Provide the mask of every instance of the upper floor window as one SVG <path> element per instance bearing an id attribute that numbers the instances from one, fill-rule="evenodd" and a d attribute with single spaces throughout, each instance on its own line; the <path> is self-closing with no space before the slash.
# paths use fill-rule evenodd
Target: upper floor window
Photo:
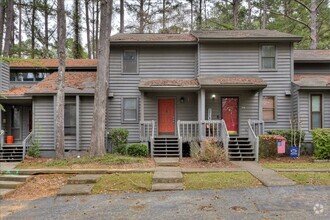
<path id="1" fill-rule="evenodd" d="M 65 136 L 75 136 L 76 134 L 76 102 L 75 97 L 66 97 L 65 105 L 64 110 L 64 130 Z"/>
<path id="2" fill-rule="evenodd" d="M 263 97 L 263 120 L 266 121 L 275 121 L 276 119 L 276 98 L 273 96 L 267 96 Z"/>
<path id="3" fill-rule="evenodd" d="M 260 64 L 260 70 L 276 70 L 277 66 L 276 61 L 276 46 L 274 45 L 261 45 L 261 49 Z"/>
<path id="4" fill-rule="evenodd" d="M 136 74 L 138 73 L 137 68 L 137 50 L 124 50 L 123 53 L 123 73 L 132 74 Z"/>
<path id="5" fill-rule="evenodd" d="M 50 74 L 46 72 L 11 72 L 10 75 L 10 81 L 23 82 L 27 82 L 40 81 L 47 77 Z"/>
<path id="6" fill-rule="evenodd" d="M 311 95 L 311 114 L 310 112 L 311 118 L 311 129 L 322 128 L 322 117 L 323 119 L 322 110 L 322 95 L 320 94 L 315 94 Z"/>
<path id="7" fill-rule="evenodd" d="M 137 123 L 138 121 L 138 99 L 137 97 L 133 97 L 131 98 L 123 98 L 122 105 L 122 122 L 127 123 Z"/>

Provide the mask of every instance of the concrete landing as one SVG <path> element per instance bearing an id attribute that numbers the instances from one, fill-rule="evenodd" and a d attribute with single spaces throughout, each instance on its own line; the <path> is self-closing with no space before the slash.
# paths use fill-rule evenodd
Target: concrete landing
<path id="1" fill-rule="evenodd" d="M 178 183 L 183 181 L 183 176 L 181 172 L 175 172 L 167 171 L 169 172 L 163 171 L 161 172 L 155 172 L 153 178 L 153 183 Z"/>
<path id="2" fill-rule="evenodd" d="M 231 162 L 235 164 L 246 170 L 258 179 L 266 186 L 291 186 L 296 184 L 295 182 L 279 174 L 273 170 L 261 167 L 257 162 L 237 161 L 233 161 Z"/>
<path id="3" fill-rule="evenodd" d="M 158 157 L 154 158 L 154 159 L 156 163 L 156 166 L 178 166 L 180 165 L 179 160 L 179 158 L 165 158 Z"/>
<path id="4" fill-rule="evenodd" d="M 60 191 L 56 194 L 59 196 L 66 196 L 83 195 L 88 195 L 90 194 L 92 189 L 94 185 L 95 184 L 68 184 L 61 188 Z"/>
<path id="5" fill-rule="evenodd" d="M 24 182 L 31 176 L 27 175 L 0 175 L 0 181 L 9 181 Z"/>
<path id="6" fill-rule="evenodd" d="M 0 171 L 2 171 L 2 173 L 3 173 L 14 170 L 14 168 L 21 162 L 0 162 Z"/>
<path id="7" fill-rule="evenodd" d="M 181 183 L 156 183 L 152 185 L 152 191 L 173 191 L 182 190 L 184 189 L 184 185 Z"/>

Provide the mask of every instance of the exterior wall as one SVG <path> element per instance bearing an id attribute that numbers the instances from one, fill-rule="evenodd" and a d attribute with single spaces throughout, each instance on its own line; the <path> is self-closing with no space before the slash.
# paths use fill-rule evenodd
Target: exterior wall
<path id="1" fill-rule="evenodd" d="M 247 122 L 249 119 L 254 120 L 258 120 L 259 117 L 258 112 L 259 112 L 259 108 L 258 92 L 248 91 L 244 91 L 232 90 L 228 91 L 220 90 L 207 90 L 205 95 L 206 99 L 205 104 L 205 119 L 208 120 L 208 109 L 211 108 L 212 110 L 212 120 L 221 120 L 221 97 L 239 97 L 239 136 L 248 136 L 248 127 Z M 213 101 L 211 98 L 212 94 L 216 94 L 216 97 Z"/>
<path id="2" fill-rule="evenodd" d="M 111 47 L 110 60 L 110 74 L 109 79 L 110 93 L 113 93 L 114 97 L 109 99 L 108 106 L 108 128 L 112 128 L 116 127 L 127 128 L 129 131 L 129 142 L 139 141 L 139 123 L 129 124 L 124 124 L 121 119 L 122 115 L 122 97 L 138 97 L 140 102 L 141 93 L 138 88 L 140 79 L 159 78 L 167 78 L 171 79 L 176 78 L 194 78 L 196 75 L 196 46 L 145 46 L 135 47 L 138 51 L 138 74 L 122 74 L 122 52 L 124 47 L 120 47 L 112 45 Z M 133 47 L 127 47 L 128 50 Z"/>
<path id="3" fill-rule="evenodd" d="M 159 92 L 155 93 L 145 93 L 144 101 L 145 103 L 144 107 L 145 115 L 145 121 L 155 120 L 155 134 L 158 135 L 158 98 L 175 98 L 175 122 L 179 121 L 177 120 L 186 121 L 198 121 L 198 102 L 197 93 L 191 92 L 177 92 L 173 93 L 169 92 Z M 181 97 L 183 97 L 185 101 L 182 104 L 180 101 Z M 177 124 L 175 123 L 175 128 L 177 134 Z"/>
<path id="4" fill-rule="evenodd" d="M 294 72 L 297 74 L 329 74 L 330 72 L 330 63 L 295 63 L 294 68 Z"/>
<path id="5" fill-rule="evenodd" d="M 80 149 L 87 149 L 90 145 L 91 134 L 93 119 L 93 97 L 80 97 L 80 113 L 79 118 L 80 118 L 79 123 L 79 127 L 80 133 L 79 131 L 80 139 Z"/>
<path id="6" fill-rule="evenodd" d="M 9 89 L 9 83 L 10 85 L 9 79 L 10 81 L 9 72 L 9 65 L 5 63 L 1 62 L 0 63 L 0 92 L 8 91 Z"/>
<path id="7" fill-rule="evenodd" d="M 290 125 L 289 121 L 291 116 L 291 96 L 285 96 L 285 90 L 291 91 L 291 74 L 293 70 L 291 47 L 291 43 L 276 43 L 277 49 L 277 71 L 259 71 L 259 43 L 202 43 L 199 50 L 200 60 L 200 75 L 232 74 L 239 74 L 256 75 L 264 79 L 268 85 L 263 91 L 263 96 L 276 96 L 276 122 L 265 122 L 265 130 L 276 129 L 289 129 Z M 249 117 L 258 118 L 258 110 L 254 113 L 249 115 Z"/>
<path id="8" fill-rule="evenodd" d="M 299 93 L 299 111 L 300 119 L 302 122 L 302 128 L 306 133 L 305 141 L 308 142 L 312 142 L 312 137 L 309 131 L 310 129 L 310 119 L 311 121 L 310 114 L 310 95 L 313 94 L 323 94 L 323 128 L 330 128 L 330 113 L 329 115 L 330 109 L 330 91 L 311 91 L 301 90 Z"/>

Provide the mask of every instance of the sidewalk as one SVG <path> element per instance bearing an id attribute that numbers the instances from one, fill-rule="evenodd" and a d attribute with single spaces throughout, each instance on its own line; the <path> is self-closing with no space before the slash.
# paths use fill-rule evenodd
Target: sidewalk
<path id="1" fill-rule="evenodd" d="M 246 170 L 258 179 L 266 186 L 289 186 L 297 184 L 293 181 L 279 174 L 273 170 L 266 168 L 261 167 L 257 162 L 237 161 L 233 161 L 231 162 L 235 164 Z"/>

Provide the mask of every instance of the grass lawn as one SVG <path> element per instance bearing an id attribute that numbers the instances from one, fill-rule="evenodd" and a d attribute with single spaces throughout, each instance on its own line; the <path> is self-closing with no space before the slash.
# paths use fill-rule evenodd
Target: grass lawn
<path id="1" fill-rule="evenodd" d="M 303 169 L 322 168 L 330 168 L 330 162 L 296 162 L 298 163 L 292 162 L 268 162 L 270 163 L 265 163 L 261 165 L 266 168 L 270 168 L 289 169 Z"/>
<path id="2" fill-rule="evenodd" d="M 184 174 L 184 182 L 186 190 L 210 190 L 217 189 L 234 188 L 253 187 L 257 187 L 262 186 L 262 183 L 260 182 L 249 173 L 247 172 L 219 172 L 215 173 L 204 173 Z"/>
<path id="3" fill-rule="evenodd" d="M 142 192 L 151 191 L 153 173 L 126 173 L 124 174 L 111 174 L 102 176 L 98 182 L 95 185 L 92 191 L 94 194 L 107 193 L 121 193 L 138 192 Z"/>
<path id="4" fill-rule="evenodd" d="M 138 163 L 146 163 L 148 159 L 144 158 L 143 158 L 124 156 L 113 154 L 106 154 L 105 156 L 101 157 L 90 157 L 86 156 L 79 158 L 68 158 L 60 160 L 55 160 L 51 159 L 49 160 L 45 159 L 25 160 L 16 166 L 17 169 L 36 168 L 72 168 L 73 165 L 95 164 L 108 165 L 118 165 Z"/>
<path id="5" fill-rule="evenodd" d="M 280 172 L 280 174 L 286 176 L 286 177 L 295 181 L 299 184 L 302 185 L 313 185 L 317 186 L 324 185 L 330 186 L 330 173 L 328 172 Z"/>

